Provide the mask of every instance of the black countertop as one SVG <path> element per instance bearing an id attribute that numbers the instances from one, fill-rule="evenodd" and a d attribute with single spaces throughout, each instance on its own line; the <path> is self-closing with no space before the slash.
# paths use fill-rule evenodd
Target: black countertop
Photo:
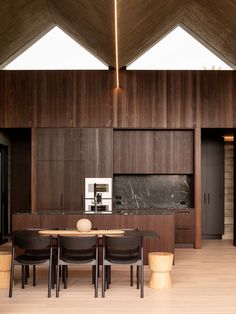
<path id="1" fill-rule="evenodd" d="M 92 215 L 90 216 L 99 215 L 109 216 L 112 215 L 166 215 L 173 214 L 177 211 L 179 211 L 179 209 L 172 209 L 174 208 L 166 209 L 167 208 L 163 209 L 156 208 L 158 209 L 120 209 L 112 210 L 114 211 L 110 214 L 103 214 L 99 213 L 95 214 L 87 214 L 82 210 L 73 211 L 53 210 L 39 210 L 35 213 L 27 212 L 20 211 L 22 212 L 15 212 L 12 214 L 19 215 Z M 191 209 L 189 208 L 184 208 L 186 209 L 181 209 L 181 212 L 188 211 Z"/>

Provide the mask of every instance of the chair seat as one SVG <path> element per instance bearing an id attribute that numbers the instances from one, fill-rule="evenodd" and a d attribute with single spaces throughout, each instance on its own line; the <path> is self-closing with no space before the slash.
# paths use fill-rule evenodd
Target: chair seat
<path id="1" fill-rule="evenodd" d="M 31 265 L 42 263 L 43 263 L 49 260 L 49 255 L 32 255 L 22 254 L 14 259 L 20 263 Z"/>
<path id="2" fill-rule="evenodd" d="M 132 262 L 134 263 L 138 261 L 139 259 L 139 257 L 135 256 L 128 256 L 130 257 L 124 256 L 116 256 L 108 255 L 110 256 L 106 258 L 106 260 L 113 263 L 124 264 L 131 264 Z"/>

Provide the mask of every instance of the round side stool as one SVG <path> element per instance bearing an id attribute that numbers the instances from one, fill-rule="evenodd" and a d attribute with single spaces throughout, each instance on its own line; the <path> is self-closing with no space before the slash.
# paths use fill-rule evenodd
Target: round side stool
<path id="1" fill-rule="evenodd" d="M 11 260 L 12 255 L 11 251 L 5 250 L 1 251 L 0 252 L 0 288 L 9 288 L 10 278 Z"/>
<path id="2" fill-rule="evenodd" d="M 173 253 L 165 252 L 149 252 L 148 255 L 149 267 L 152 273 L 151 274 L 150 282 L 149 283 L 149 287 L 153 289 L 159 289 L 161 290 L 171 288 L 172 284 L 171 276 L 170 275 L 170 271 L 172 270 L 173 262 Z"/>

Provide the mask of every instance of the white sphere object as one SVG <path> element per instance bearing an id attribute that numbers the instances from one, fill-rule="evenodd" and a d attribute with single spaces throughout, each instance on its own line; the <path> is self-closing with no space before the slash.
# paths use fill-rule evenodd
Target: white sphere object
<path id="1" fill-rule="evenodd" d="M 90 220 L 89 219 L 85 219 L 85 218 L 83 219 L 79 219 L 76 224 L 76 226 L 78 230 L 79 231 L 83 232 L 90 231 L 92 227 L 92 224 Z"/>

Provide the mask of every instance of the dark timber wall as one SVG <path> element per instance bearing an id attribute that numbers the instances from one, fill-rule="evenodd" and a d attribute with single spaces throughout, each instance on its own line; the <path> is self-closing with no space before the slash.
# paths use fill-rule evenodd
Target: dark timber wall
<path id="1" fill-rule="evenodd" d="M 149 148 L 149 130 L 153 129 L 167 131 L 162 135 L 168 139 L 169 133 L 175 142 L 172 150 L 166 149 L 166 155 L 171 158 L 170 154 L 179 160 L 175 159 L 176 165 L 181 165 L 182 159 L 180 150 L 176 155 L 176 149 L 180 146 L 188 163 L 183 165 L 188 167 L 187 171 L 182 168 L 177 173 L 194 173 L 195 231 L 195 247 L 200 247 L 201 229 L 201 128 L 236 128 L 236 76 L 235 71 L 120 71 L 120 89 L 115 88 L 115 71 L 88 71 L 0 71 L 0 128 L 31 128 L 31 212 L 37 211 L 37 206 L 45 208 L 44 199 L 40 199 L 42 185 L 36 186 L 41 174 L 46 186 L 52 189 L 51 206 L 72 209 L 78 205 L 73 201 L 74 187 L 77 183 L 76 172 L 81 173 L 81 166 L 84 170 L 83 177 L 93 170 L 92 176 L 109 175 L 113 173 L 113 153 L 118 153 L 116 145 L 113 152 L 113 140 L 117 139 L 119 145 L 119 132 L 111 129 L 146 129 L 147 136 L 145 140 Z M 98 149 L 99 162 L 91 157 L 94 146 Z M 52 185 L 50 179 L 54 174 L 58 177 L 59 185 Z M 140 148 L 148 158 L 153 158 L 151 153 Z M 60 130 L 45 130 L 45 134 L 41 128 L 60 128 Z M 155 168 L 153 164 L 148 166 L 147 173 Z M 160 139 L 159 135 L 150 135 L 154 139 Z M 86 139 L 90 139 L 90 146 L 85 145 Z M 121 164 L 114 163 L 114 167 L 120 168 Z M 164 169 L 159 169 L 159 173 L 166 173 Z M 182 133 L 172 133 L 175 129 Z M 71 147 L 76 151 L 70 152 Z"/>

